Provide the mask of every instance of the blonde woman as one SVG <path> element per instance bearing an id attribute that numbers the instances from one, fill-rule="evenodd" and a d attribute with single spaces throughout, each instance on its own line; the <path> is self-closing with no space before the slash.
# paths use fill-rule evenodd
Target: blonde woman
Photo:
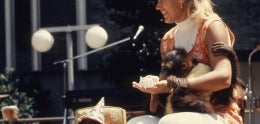
<path id="1" fill-rule="evenodd" d="M 158 101 L 158 94 L 163 93 L 170 92 L 172 88 L 177 86 L 181 87 L 185 87 L 189 89 L 204 92 L 219 92 L 226 89 L 231 88 L 231 80 L 232 72 L 230 60 L 225 56 L 214 56 L 211 49 L 215 44 L 220 42 L 225 45 L 232 47 L 235 39 L 233 33 L 228 27 L 214 11 L 211 0 L 157 0 L 156 10 L 160 11 L 166 24 L 176 23 L 176 25 L 166 33 L 162 39 L 160 48 L 161 52 L 161 57 L 164 58 L 165 54 L 175 48 L 184 48 L 188 53 L 186 60 L 191 61 L 195 57 L 199 62 L 209 66 L 211 71 L 201 76 L 194 78 L 182 78 L 171 76 L 166 80 L 159 81 L 154 87 L 148 88 L 144 88 L 137 82 L 133 82 L 133 87 L 138 89 L 143 92 L 151 94 L 150 111 L 154 113 L 157 109 L 157 107 L 162 104 Z M 168 114 L 160 119 L 159 124 L 173 124 L 177 123 L 188 124 L 192 123 L 201 124 L 207 123 L 214 124 L 243 124 L 242 118 L 239 113 L 240 109 L 234 101 L 230 99 L 223 104 L 213 104 L 213 108 L 215 108 L 215 113 L 207 114 L 187 112 Z M 227 95 L 232 98 L 232 93 Z M 211 101 L 214 102 L 220 100 L 219 99 Z"/>

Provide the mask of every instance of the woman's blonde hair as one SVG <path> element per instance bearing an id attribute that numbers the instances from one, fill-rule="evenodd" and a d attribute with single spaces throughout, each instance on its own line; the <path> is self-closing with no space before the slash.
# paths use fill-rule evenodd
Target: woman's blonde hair
<path id="1" fill-rule="evenodd" d="M 189 17 L 190 17 L 192 21 L 198 24 L 202 20 L 207 19 L 213 17 L 217 18 L 221 19 L 220 18 L 213 10 L 213 4 L 211 0 L 187 0 L 187 13 Z"/>

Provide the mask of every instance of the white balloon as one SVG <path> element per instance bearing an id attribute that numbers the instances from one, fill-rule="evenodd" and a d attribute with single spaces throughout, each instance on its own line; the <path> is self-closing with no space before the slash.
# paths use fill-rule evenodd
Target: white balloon
<path id="1" fill-rule="evenodd" d="M 99 26 L 94 26 L 90 28 L 89 28 L 85 35 L 85 40 L 87 45 L 91 48 L 96 49 L 101 47 L 105 45 L 107 41 L 108 37 L 108 35 L 105 29 Z"/>
<path id="2" fill-rule="evenodd" d="M 42 29 L 41 29 L 37 31 L 33 34 L 31 41 L 32 45 L 34 49 L 40 52 L 45 52 L 52 48 L 52 47 L 54 43 L 54 39 L 52 35 L 46 30 Z"/>

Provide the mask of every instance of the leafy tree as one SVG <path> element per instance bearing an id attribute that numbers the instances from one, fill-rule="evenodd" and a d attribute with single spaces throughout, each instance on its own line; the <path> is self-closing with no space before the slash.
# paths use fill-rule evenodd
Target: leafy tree
<path id="1" fill-rule="evenodd" d="M 20 87 L 20 81 L 16 76 L 13 69 L 11 68 L 6 68 L 4 72 L 5 73 L 0 74 L 0 90 L 1 94 L 8 94 L 9 96 L 5 98 L 2 98 L 0 105 L 0 107 L 12 105 L 17 105 L 17 106 L 19 109 L 19 117 L 24 118 L 33 117 L 38 111 L 33 108 L 35 102 L 33 97 L 29 97 L 26 92 L 20 90 L 22 89 L 18 88 Z M 37 92 L 36 90 L 35 92 Z"/>

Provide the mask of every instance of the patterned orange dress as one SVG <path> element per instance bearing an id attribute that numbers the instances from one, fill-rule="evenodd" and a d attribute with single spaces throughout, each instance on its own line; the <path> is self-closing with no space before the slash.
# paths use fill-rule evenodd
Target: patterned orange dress
<path id="1" fill-rule="evenodd" d="M 208 28 L 209 25 L 214 21 L 219 21 L 223 23 L 226 27 L 227 31 L 228 29 L 229 35 L 230 45 L 233 46 L 235 39 L 235 38 L 231 30 L 226 26 L 224 22 L 223 22 L 219 19 L 214 18 L 210 18 L 210 19 L 202 21 L 199 26 L 197 36 L 196 34 L 196 38 L 195 43 L 191 51 L 188 53 L 187 60 L 189 61 L 193 60 L 192 59 L 195 55 L 199 62 L 208 65 L 210 65 L 209 57 L 209 53 L 207 45 L 205 40 L 206 32 Z M 225 120 L 226 124 L 243 124 L 242 118 L 240 114 L 240 109 L 236 102 L 234 102 L 228 106 L 214 106 L 216 114 L 218 114 Z M 171 51 L 174 47 L 175 38 L 174 33 L 175 35 L 177 27 L 174 27 L 166 33 L 162 39 L 160 49 L 161 53 L 161 57 L 163 58 L 167 52 Z"/>

